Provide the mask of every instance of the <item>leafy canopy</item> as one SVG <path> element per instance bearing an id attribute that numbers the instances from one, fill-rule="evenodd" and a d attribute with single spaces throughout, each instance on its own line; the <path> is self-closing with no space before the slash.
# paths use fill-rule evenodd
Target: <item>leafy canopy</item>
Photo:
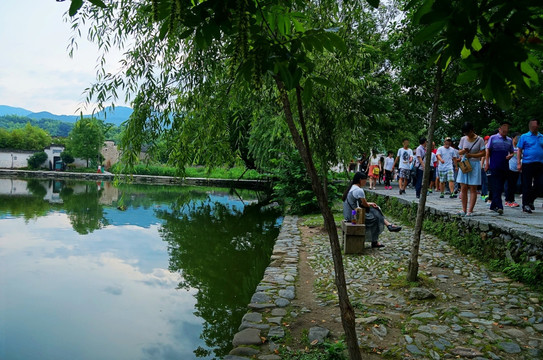
<path id="1" fill-rule="evenodd" d="M 89 159 L 98 159 L 105 139 L 103 129 L 103 122 L 93 118 L 83 118 L 77 121 L 72 131 L 70 132 L 66 150 L 73 156 L 88 160 L 87 161 L 87 167 L 88 165 Z"/>
<path id="2" fill-rule="evenodd" d="M 494 99 L 501 106 L 508 109 L 512 104 L 512 97 L 519 93 L 524 94 L 532 94 L 531 87 L 539 82 L 538 74 L 535 68 L 541 65 L 534 53 L 543 51 L 543 42 L 540 37 L 543 29 L 543 2 L 539 0 L 491 0 L 424 0 L 413 14 L 413 21 L 421 25 L 422 29 L 415 38 L 415 42 L 432 41 L 435 49 L 434 56 L 443 56 L 443 63 L 446 68 L 451 60 L 460 58 L 464 72 L 458 75 L 457 82 L 463 84 L 477 80 L 476 86 L 481 90 L 486 99 L 490 100 Z M 408 5 L 408 10 L 421 2 L 418 0 L 412 0 Z"/>

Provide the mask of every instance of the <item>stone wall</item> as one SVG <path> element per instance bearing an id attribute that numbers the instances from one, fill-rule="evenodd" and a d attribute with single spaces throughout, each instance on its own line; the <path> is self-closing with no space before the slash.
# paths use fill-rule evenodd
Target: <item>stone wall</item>
<path id="1" fill-rule="evenodd" d="M 228 360 L 246 359 L 275 360 L 281 358 L 274 352 L 278 348 L 273 339 L 282 339 L 285 335 L 282 318 L 286 316 L 296 316 L 296 314 L 288 311 L 291 300 L 295 298 L 295 282 L 298 275 L 299 246 L 301 245 L 301 237 L 297 225 L 297 217 L 285 216 L 282 226 L 274 247 L 270 265 L 266 269 L 262 280 L 257 287 L 248 307 L 248 311 L 244 316 L 238 332 L 234 335 L 233 343 L 234 349 L 223 359 Z"/>
<path id="2" fill-rule="evenodd" d="M 201 186 L 234 188 L 256 190 L 269 190 L 271 186 L 271 182 L 267 180 L 246 180 L 224 179 L 202 178 L 184 178 L 165 176 L 137 175 L 118 175 L 119 179 L 137 183 L 159 184 L 172 185 L 180 185 Z M 35 171 L 8 169 L 0 169 L 0 176 L 5 177 L 34 178 L 43 178 L 48 179 L 52 178 L 61 179 L 74 179 L 104 181 L 112 181 L 116 179 L 116 174 L 106 173 L 81 173 L 65 171 Z"/>
<path id="3" fill-rule="evenodd" d="M 487 261 L 497 260 L 509 264 L 522 264 L 528 271 L 526 281 L 530 282 L 530 277 L 537 279 L 543 276 L 543 240 L 540 229 L 523 224 L 517 224 L 512 221 L 504 221 L 502 217 L 495 217 L 490 220 L 473 217 L 461 217 L 449 211 L 442 210 L 435 207 L 426 206 L 423 230 L 432 233 L 449 242 L 464 252 L 470 254 Z M 414 225 L 418 204 L 405 199 L 373 193 L 368 195 L 368 200 L 377 202 L 385 213 Z"/>

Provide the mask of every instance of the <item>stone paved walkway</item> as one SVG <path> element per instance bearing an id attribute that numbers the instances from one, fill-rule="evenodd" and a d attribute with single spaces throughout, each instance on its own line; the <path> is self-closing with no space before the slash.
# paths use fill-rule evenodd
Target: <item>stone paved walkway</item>
<path id="1" fill-rule="evenodd" d="M 381 241 L 387 246 L 382 249 L 367 249 L 367 255 L 345 255 L 345 269 L 351 301 L 356 308 L 357 328 L 361 346 L 371 353 L 398 359 L 444 359 L 449 358 L 474 359 L 543 359 L 543 294 L 532 291 L 521 284 L 513 282 L 500 273 L 490 272 L 475 260 L 461 254 L 446 243 L 433 236 L 423 235 L 420 251 L 420 274 L 424 279 L 424 287 L 436 295 L 436 299 L 418 300 L 417 289 L 406 287 L 405 277 L 413 229 L 404 226 L 404 230 L 398 233 L 383 232 Z M 335 290 L 332 260 L 327 235 L 312 236 L 308 245 L 310 264 L 317 276 L 315 291 L 322 307 L 337 307 L 337 297 L 332 295 Z M 341 321 L 336 315 L 335 321 Z"/>
<path id="2" fill-rule="evenodd" d="M 543 238 L 543 199 L 539 198 L 534 202 L 535 211 L 531 214 L 524 213 L 520 207 L 514 208 L 504 207 L 504 214 L 500 215 L 489 210 L 489 204 L 485 204 L 479 194 L 474 210 L 473 220 L 486 222 L 493 225 L 499 225 L 515 231 L 525 231 L 528 227 L 532 236 Z M 433 192 L 427 196 L 426 207 L 433 208 L 453 214 L 462 210 L 460 198 L 451 199 L 447 196 L 441 200 L 440 193 Z M 376 190 L 369 192 L 374 192 L 380 195 L 385 195 L 392 196 L 412 202 L 418 202 L 415 195 L 415 189 L 408 188 L 405 194 L 399 196 L 397 183 L 393 182 L 393 190 L 385 190 L 383 185 L 377 185 Z M 517 203 L 521 204 L 521 196 L 517 193 L 516 198 Z M 368 191 L 366 187 L 365 191 Z"/>

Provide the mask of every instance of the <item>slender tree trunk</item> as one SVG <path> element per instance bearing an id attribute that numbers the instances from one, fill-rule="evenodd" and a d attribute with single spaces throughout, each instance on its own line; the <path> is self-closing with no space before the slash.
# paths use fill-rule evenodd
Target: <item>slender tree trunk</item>
<path id="1" fill-rule="evenodd" d="M 295 144 L 306 167 L 307 172 L 311 180 L 312 188 L 317 198 L 324 220 L 325 230 L 328 231 L 334 265 L 336 286 L 338 290 L 339 303 L 342 323 L 345 333 L 349 354 L 351 360 L 360 360 L 362 359 L 355 328 L 355 317 L 354 310 L 349 300 L 347 290 L 341 251 L 335 222 L 330 208 L 328 204 L 327 194 L 320 181 L 310 152 L 298 130 L 295 124 L 291 109 L 291 104 L 286 90 L 281 80 L 277 76 L 275 79 L 279 90 L 287 124 L 291 133 Z M 298 110 L 304 138 L 307 140 L 307 134 L 305 130 L 305 123 L 299 102 Z"/>
<path id="2" fill-rule="evenodd" d="M 438 107 L 441 90 L 443 71 L 441 67 L 441 57 L 438 61 L 435 78 L 436 82 L 433 95 L 433 102 L 431 118 L 427 136 L 427 145 L 423 177 L 423 181 L 420 200 L 418 205 L 414 233 L 411 247 L 411 251 L 407 276 L 407 281 L 416 282 L 418 277 L 418 267 L 419 269 L 418 259 L 421 235 L 424 218 L 424 214 L 430 175 L 431 153 L 434 135 L 435 126 L 437 121 L 438 113 Z"/>

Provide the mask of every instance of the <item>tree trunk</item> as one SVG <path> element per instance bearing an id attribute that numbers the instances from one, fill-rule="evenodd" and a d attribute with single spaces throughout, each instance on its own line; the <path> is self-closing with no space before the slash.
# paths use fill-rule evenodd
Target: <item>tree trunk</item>
<path id="1" fill-rule="evenodd" d="M 295 144 L 306 167 L 307 172 L 311 180 L 312 188 L 317 198 L 324 220 L 325 229 L 328 232 L 334 265 L 335 277 L 335 281 L 338 292 L 340 310 L 342 323 L 351 360 L 360 360 L 362 359 L 355 328 L 355 317 L 354 310 L 349 300 L 347 290 L 341 251 L 338 237 L 337 228 L 330 208 L 328 204 L 327 194 L 320 181 L 311 155 L 295 124 L 291 109 L 291 104 L 286 90 L 281 80 L 275 76 L 276 83 L 278 87 L 287 123 Z M 307 141 L 307 135 L 305 132 L 305 123 L 303 119 L 303 114 L 299 114 L 301 126 L 304 132 L 303 136 Z"/>
<path id="2" fill-rule="evenodd" d="M 430 170 L 429 172 L 432 157 L 431 153 L 435 127 L 438 115 L 438 107 L 441 89 L 443 75 L 443 71 L 441 67 L 441 57 L 438 61 L 435 78 L 436 82 L 433 95 L 433 102 L 431 118 L 427 136 L 427 146 L 423 177 L 423 181 L 420 200 L 418 205 L 414 233 L 411 247 L 411 251 L 407 276 L 407 280 L 411 282 L 416 282 L 418 277 L 418 267 L 419 269 L 418 259 L 421 235 L 424 218 L 424 214 L 430 175 Z"/>

